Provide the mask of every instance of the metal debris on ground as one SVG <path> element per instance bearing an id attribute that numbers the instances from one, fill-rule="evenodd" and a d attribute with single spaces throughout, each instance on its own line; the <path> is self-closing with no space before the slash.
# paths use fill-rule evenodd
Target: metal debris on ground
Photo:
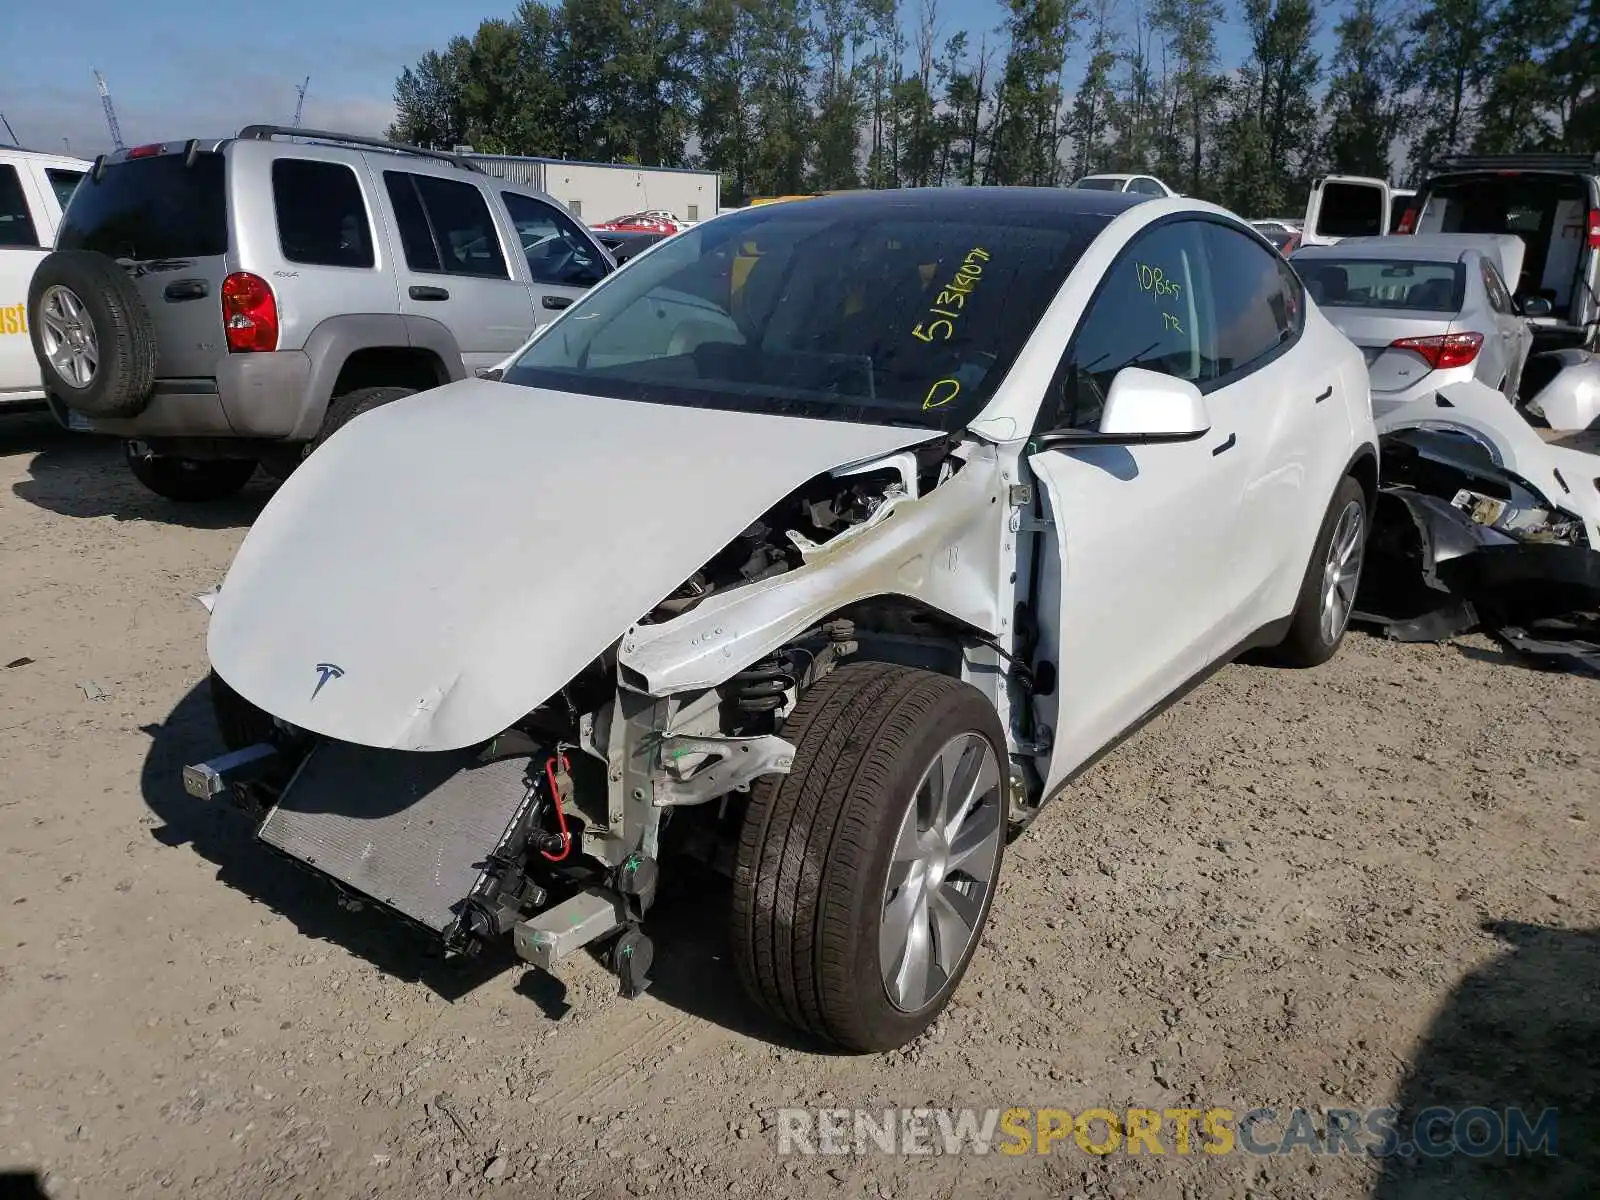
<path id="1" fill-rule="evenodd" d="M 77 687 L 84 693 L 85 698 L 91 701 L 97 701 L 107 699 L 110 695 L 95 682 L 91 680 L 78 681 Z"/>

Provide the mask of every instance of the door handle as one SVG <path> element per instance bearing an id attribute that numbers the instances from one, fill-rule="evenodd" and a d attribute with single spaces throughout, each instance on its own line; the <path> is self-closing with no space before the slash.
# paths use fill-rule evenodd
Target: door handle
<path id="1" fill-rule="evenodd" d="M 1314 403 L 1320 403 L 1333 395 L 1333 388 L 1330 384 L 1325 390 L 1314 398 Z"/>
<path id="2" fill-rule="evenodd" d="M 1213 456 L 1217 456 L 1233 448 L 1237 440 L 1236 433 L 1230 433 L 1227 439 L 1222 443 L 1212 449 Z"/>
<path id="3" fill-rule="evenodd" d="M 560 310 L 570 306 L 573 302 L 570 297 L 546 294 L 542 298 L 542 306 L 547 309 Z"/>
<path id="4" fill-rule="evenodd" d="M 443 301 L 450 299 L 450 293 L 442 287 L 417 285 L 413 285 L 407 290 L 411 299 L 419 301 Z"/>
<path id="5" fill-rule="evenodd" d="M 201 279 L 184 279 L 169 284 L 162 290 L 165 300 L 177 302 L 203 298 L 208 294 L 209 288 L 208 281 Z"/>

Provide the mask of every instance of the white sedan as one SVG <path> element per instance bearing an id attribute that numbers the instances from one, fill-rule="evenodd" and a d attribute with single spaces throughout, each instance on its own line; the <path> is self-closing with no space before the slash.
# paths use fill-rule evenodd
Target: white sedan
<path id="1" fill-rule="evenodd" d="M 234 753 L 185 770 L 192 792 L 243 795 L 263 812 L 262 840 L 466 948 L 509 936 L 519 955 L 547 970 L 594 944 L 631 994 L 648 983 L 653 882 L 676 854 L 695 854 L 730 872 L 734 958 L 749 993 L 784 1019 L 852 1050 L 898 1047 L 925 1030 L 949 1000 L 981 938 L 1007 840 L 1090 763 L 1218 665 L 1255 646 L 1297 667 L 1322 663 L 1340 646 L 1361 568 L 1378 467 L 1364 359 L 1311 305 L 1297 276 L 1247 224 L 1213 205 L 1084 189 L 935 189 L 839 195 L 727 214 L 668 240 L 594 288 L 533 339 L 500 380 L 472 379 L 394 401 L 343 426 L 274 495 L 245 539 L 215 601 L 208 642 L 219 723 Z"/>

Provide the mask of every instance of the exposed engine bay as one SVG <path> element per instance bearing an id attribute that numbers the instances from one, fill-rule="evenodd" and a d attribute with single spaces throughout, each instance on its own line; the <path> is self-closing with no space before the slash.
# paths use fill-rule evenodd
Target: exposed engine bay
<path id="1" fill-rule="evenodd" d="M 1003 705 L 1013 684 L 982 614 L 938 609 L 939 586 L 885 599 L 883 556 L 898 571 L 908 550 L 961 543 L 973 518 L 994 512 L 958 489 L 995 490 L 994 454 L 973 442 L 944 436 L 815 476 L 770 507 L 549 697 L 483 743 L 438 754 L 371 748 L 314 735 L 274 718 L 268 741 L 186 769 L 185 786 L 197 796 L 234 795 L 261 819 L 261 840 L 364 900 L 374 901 L 441 935 L 449 952 L 471 955 L 510 933 L 519 956 L 547 970 L 581 947 L 605 944 L 605 959 L 630 995 L 648 986 L 652 947 L 639 925 L 654 900 L 661 858 L 684 854 L 729 872 L 746 794 L 760 777 L 788 772 L 796 749 L 782 737 L 783 719 L 806 689 L 868 642 L 873 657 L 963 674 L 968 660 L 990 664 L 979 684 Z M 715 639 L 725 643 L 718 679 L 649 687 L 647 653 L 674 638 L 701 651 Z M 789 625 L 731 615 L 766 604 Z M 976 595 L 957 572 L 948 587 Z M 976 553 L 966 571 L 983 569 Z"/>

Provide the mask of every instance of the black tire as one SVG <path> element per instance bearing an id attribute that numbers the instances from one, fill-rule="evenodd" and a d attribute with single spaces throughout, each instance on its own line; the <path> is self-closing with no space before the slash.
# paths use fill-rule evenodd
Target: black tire
<path id="1" fill-rule="evenodd" d="M 274 740 L 276 727 L 269 715 L 246 700 L 236 692 L 213 670 L 209 673 L 208 683 L 211 705 L 216 725 L 225 746 L 231 751 Z"/>
<path id="2" fill-rule="evenodd" d="M 318 434 L 312 445 L 313 451 L 327 441 L 334 433 L 359 415 L 409 395 L 415 394 L 416 389 L 406 387 L 384 386 L 358 389 L 333 398 L 330 404 Z"/>
<path id="3" fill-rule="evenodd" d="M 88 416 L 110 418 L 135 416 L 147 406 L 156 373 L 157 341 L 152 317 L 127 272 L 108 256 L 89 251 L 61 250 L 46 256 L 35 271 L 28 292 L 29 327 L 33 350 L 47 387 L 68 408 Z M 47 293 L 63 288 L 81 304 L 83 325 L 92 330 L 99 360 L 92 376 L 84 385 L 62 373 L 51 359 L 46 347 L 47 325 L 42 311 Z"/>
<path id="4" fill-rule="evenodd" d="M 847 1050 L 865 1052 L 901 1047 L 924 1031 L 949 1002 L 982 935 L 1003 858 L 1008 759 L 1001 725 L 990 702 L 969 684 L 931 673 L 889 664 L 861 663 L 839 667 L 806 692 L 781 731 L 798 749 L 790 773 L 757 781 L 747 810 L 735 867 L 733 892 L 734 954 L 741 979 L 751 996 L 779 1018 Z M 970 941 L 944 983 L 914 1012 L 891 1003 L 879 961 L 879 931 L 894 844 L 920 781 L 942 746 L 965 732 L 982 737 L 994 752 L 999 784 L 984 802 L 998 804 L 993 872 L 986 882 Z"/>
<path id="5" fill-rule="evenodd" d="M 1363 560 L 1366 540 L 1371 527 L 1370 506 L 1365 491 L 1357 480 L 1347 476 L 1340 482 L 1323 522 L 1299 594 L 1289 631 L 1281 643 L 1267 652 L 1268 661 L 1281 666 L 1303 668 L 1318 666 L 1332 658 L 1337 651 L 1348 628 L 1348 605 L 1344 619 L 1330 641 L 1323 628 L 1323 586 L 1330 547 L 1342 515 L 1352 504 L 1359 505 L 1359 544 Z M 1359 583 L 1359 573 L 1350 588 L 1351 603 Z"/>
<path id="6" fill-rule="evenodd" d="M 143 451 L 136 442 L 126 441 L 124 445 L 125 458 L 133 474 L 146 488 L 165 498 L 184 503 L 215 501 L 234 495 L 244 488 L 256 470 L 256 461 L 248 459 L 229 459 L 201 460 L 149 454 Z"/>

